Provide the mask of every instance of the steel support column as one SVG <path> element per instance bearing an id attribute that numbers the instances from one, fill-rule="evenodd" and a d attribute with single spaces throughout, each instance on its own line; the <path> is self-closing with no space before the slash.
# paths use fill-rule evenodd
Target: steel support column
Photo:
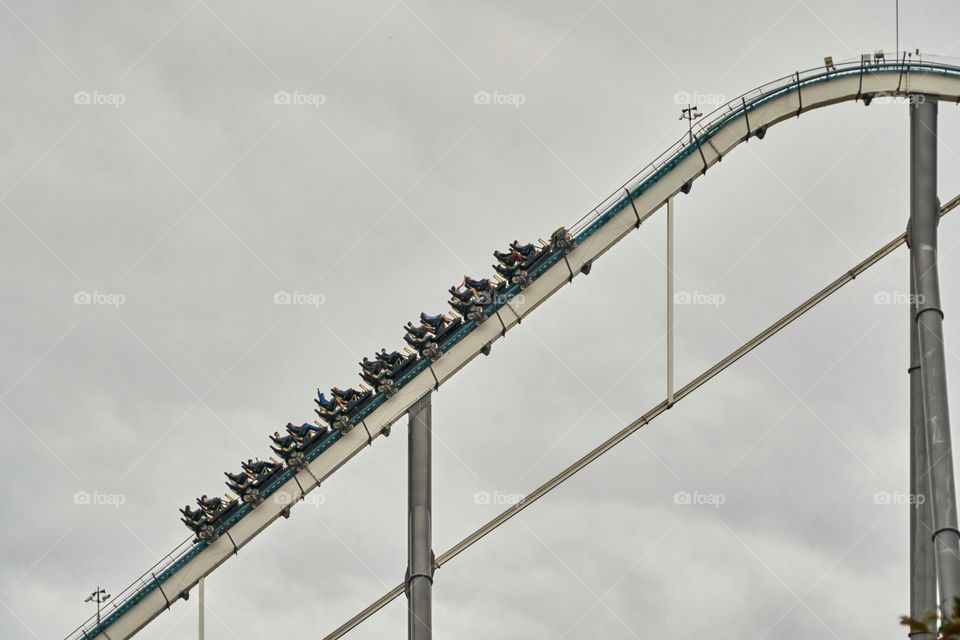
<path id="1" fill-rule="evenodd" d="M 910 355 L 909 365 L 910 423 L 910 540 L 910 616 L 918 620 L 923 619 L 927 611 L 936 611 L 937 602 L 936 569 L 931 537 L 934 530 L 930 492 L 929 461 L 924 422 L 923 397 L 918 336 L 915 319 L 917 310 L 913 269 L 911 263 L 910 274 L 910 301 L 909 305 Z M 934 633 L 912 632 L 908 636 L 916 640 L 935 640 Z"/>
<path id="2" fill-rule="evenodd" d="M 204 640 L 205 628 L 204 578 L 204 576 L 201 576 L 198 583 L 198 607 L 199 605 L 198 620 L 199 625 L 198 634 L 199 640 Z"/>
<path id="3" fill-rule="evenodd" d="M 918 335 L 925 433 L 928 446 L 930 487 L 934 530 L 932 534 L 939 588 L 939 601 L 952 614 L 954 598 L 960 596 L 960 533 L 957 522 L 957 508 L 948 405 L 942 324 L 943 316 L 940 303 L 937 258 L 937 231 L 939 219 L 939 205 L 937 197 L 937 97 L 915 94 L 910 99 L 910 254 L 917 298 L 916 324 Z"/>
<path id="4" fill-rule="evenodd" d="M 431 432 L 432 428 L 431 395 L 427 394 L 408 410 L 409 423 L 408 446 L 408 562 L 406 586 L 408 601 L 408 636 L 410 640 L 430 640 L 432 636 L 432 587 L 434 562 L 432 548 L 431 516 L 432 502 L 431 471 Z"/>
<path id="5" fill-rule="evenodd" d="M 675 302 L 674 295 L 674 219 L 673 196 L 667 199 L 667 216 L 666 220 L 667 228 L 667 281 L 666 285 L 667 293 L 667 400 L 669 407 L 674 404 L 674 306 Z"/>

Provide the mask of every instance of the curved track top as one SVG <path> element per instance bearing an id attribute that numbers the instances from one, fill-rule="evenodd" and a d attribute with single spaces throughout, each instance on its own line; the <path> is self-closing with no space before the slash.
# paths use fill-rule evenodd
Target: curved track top
<path id="1" fill-rule="evenodd" d="M 310 455 L 310 463 L 300 471 L 288 467 L 263 492 L 272 497 L 254 508 L 246 503 L 217 528 L 221 535 L 211 543 L 186 540 L 104 607 L 99 625 L 95 616 L 71 633 L 66 640 L 122 640 L 133 636 L 210 573 L 281 516 L 290 514 L 290 507 L 368 445 L 405 414 L 415 402 L 452 378 L 459 370 L 570 281 L 597 258 L 639 226 L 676 193 L 689 191 L 690 184 L 737 146 L 751 137 L 762 137 L 769 127 L 808 111 L 846 101 L 871 100 L 875 97 L 924 94 L 960 104 L 960 66 L 938 61 L 875 58 L 871 61 L 856 61 L 794 73 L 750 91 L 695 122 L 693 130 L 576 223 L 571 230 L 578 246 L 567 254 L 556 252 L 528 274 L 534 279 L 520 297 L 505 296 L 481 325 L 470 321 L 441 345 L 445 355 L 434 363 L 424 357 L 396 383 L 402 388 L 388 400 L 381 394 L 352 419 L 356 426 L 345 433 L 336 428 Z M 507 293 L 515 294 L 520 289 L 515 284 Z"/>

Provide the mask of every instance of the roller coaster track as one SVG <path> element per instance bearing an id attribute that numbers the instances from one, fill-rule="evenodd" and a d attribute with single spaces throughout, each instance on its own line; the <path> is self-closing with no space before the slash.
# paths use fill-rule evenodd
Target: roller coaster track
<path id="1" fill-rule="evenodd" d="M 435 568 L 440 568 L 471 546 L 571 477 L 673 406 L 664 400 L 557 474 L 524 496 L 523 500 L 505 510 L 450 548 L 435 558 Z M 825 287 L 680 389 L 674 395 L 673 404 L 682 400 L 708 381 L 736 362 L 870 268 L 906 242 L 906 233 L 902 233 L 851 269 L 847 271 Z M 323 640 L 337 640 L 405 592 L 404 584 L 396 586 L 333 632 Z M 941 217 L 960 206 L 960 194 L 939 209 Z"/>
<path id="2" fill-rule="evenodd" d="M 871 102 L 875 97 L 923 94 L 960 105 L 960 66 L 936 60 L 871 58 L 797 72 L 759 87 L 732 100 L 693 124 L 692 130 L 570 228 L 577 245 L 569 252 L 555 251 L 529 271 L 532 281 L 518 297 L 519 285 L 513 285 L 489 307 L 484 322 L 468 321 L 440 345 L 444 355 L 435 361 L 424 357 L 395 382 L 399 392 L 388 398 L 381 393 L 351 417 L 350 429 L 334 429 L 309 455 L 303 469 L 287 468 L 262 489 L 261 495 L 271 498 L 255 506 L 245 503 L 217 526 L 218 537 L 210 542 L 188 538 L 112 600 L 102 611 L 99 624 L 95 615 L 67 636 L 67 640 L 119 640 L 131 637 L 179 599 L 188 597 L 189 590 L 280 517 L 290 517 L 291 507 L 400 419 L 416 401 L 445 383 L 476 356 L 484 352 L 537 307 L 580 274 L 588 273 L 593 262 L 635 229 L 677 194 L 689 192 L 693 182 L 742 142 L 765 136 L 768 128 L 807 111 L 847 101 Z M 439 567 L 670 407 L 665 400 L 532 493 L 524 503 L 514 506 L 437 558 Z M 684 397 L 905 242 L 902 235 L 675 393 L 674 402 Z M 327 638 L 337 638 L 402 592 L 398 586 Z M 957 197 L 942 209 L 942 214 L 960 204 Z"/>

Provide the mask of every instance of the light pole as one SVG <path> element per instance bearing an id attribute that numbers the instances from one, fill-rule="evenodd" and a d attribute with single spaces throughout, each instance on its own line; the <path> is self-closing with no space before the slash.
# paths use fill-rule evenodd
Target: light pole
<path id="1" fill-rule="evenodd" d="M 96 590 L 89 595 L 83 602 L 95 602 L 97 607 L 97 626 L 99 627 L 101 620 L 101 605 L 111 598 L 111 594 L 106 593 L 106 591 L 98 586 Z"/>
<path id="2" fill-rule="evenodd" d="M 684 119 L 688 120 L 688 126 L 689 142 L 693 143 L 692 124 L 694 120 L 703 116 L 703 114 L 699 111 L 697 106 L 692 106 L 688 104 L 686 108 L 682 109 L 679 119 L 683 120 Z"/>

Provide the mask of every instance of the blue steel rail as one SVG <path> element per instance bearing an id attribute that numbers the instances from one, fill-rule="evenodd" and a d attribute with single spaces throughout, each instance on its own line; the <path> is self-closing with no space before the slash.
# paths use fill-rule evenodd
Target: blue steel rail
<path id="1" fill-rule="evenodd" d="M 570 230 L 577 244 L 589 238 L 640 195 L 649 189 L 689 156 L 701 152 L 702 146 L 733 121 L 772 100 L 794 92 L 801 94 L 804 87 L 852 76 L 866 77 L 871 74 L 897 72 L 903 77 L 912 74 L 935 74 L 960 78 L 960 66 L 937 61 L 904 58 L 871 62 L 859 60 L 839 63 L 831 68 L 817 67 L 789 75 L 760 86 L 727 102 L 696 122 L 692 129 L 578 221 Z M 208 546 L 204 540 L 192 543 L 192 537 L 183 542 L 111 601 L 112 610 L 102 613 L 99 625 L 94 615 L 68 635 L 66 640 L 92 640 L 155 589 L 162 588 L 164 582 Z M 484 308 L 484 315 L 489 318 L 505 306 L 522 288 L 514 284 Z M 358 425 L 387 399 L 379 392 L 350 417 L 351 426 Z M 554 250 L 529 271 L 528 276 L 534 281 L 564 257 L 564 251 Z M 286 467 L 261 490 L 261 496 L 267 498 L 296 474 L 298 469 Z M 249 503 L 244 503 L 214 529 L 221 536 L 255 507 Z M 439 345 L 445 352 L 459 342 L 478 325 L 475 321 L 465 319 L 463 325 Z M 314 460 L 344 434 L 340 429 L 335 429 L 304 456 L 309 461 Z M 431 366 L 429 358 L 420 357 L 417 363 L 394 382 L 400 388 Z M 164 593 L 169 603 L 181 595 Z M 905 95 L 909 92 L 898 87 L 893 95 Z M 801 99 L 797 115 L 803 111 Z"/>

